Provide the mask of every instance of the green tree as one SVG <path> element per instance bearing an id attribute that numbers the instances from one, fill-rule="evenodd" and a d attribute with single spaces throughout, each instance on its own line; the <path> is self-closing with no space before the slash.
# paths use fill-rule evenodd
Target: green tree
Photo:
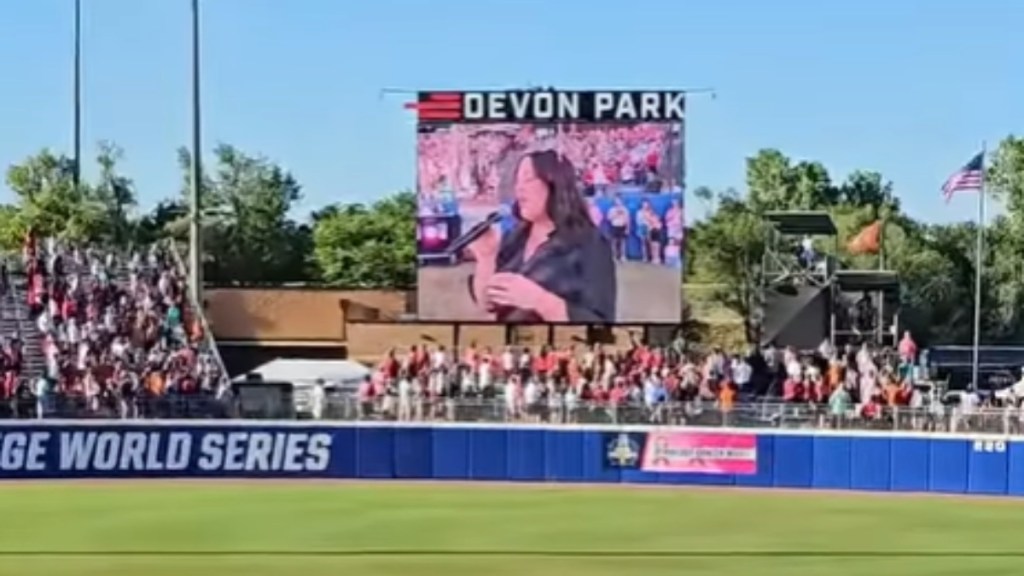
<path id="1" fill-rule="evenodd" d="M 1024 256 L 1024 139 L 1010 135 L 1001 141 L 990 157 L 986 178 L 987 192 L 991 192 L 1006 208 L 1005 215 L 996 218 L 986 231 L 985 241 L 987 259 L 984 277 L 988 295 L 985 320 L 987 329 L 994 337 L 1004 341 L 1019 342 L 1024 336 Z"/>
<path id="2" fill-rule="evenodd" d="M 715 300 L 744 319 L 744 329 L 748 342 L 757 341 L 758 322 L 755 314 L 759 305 L 759 294 L 761 283 L 761 261 L 765 248 L 764 241 L 766 234 L 762 217 L 738 196 L 722 192 L 717 199 L 717 210 L 706 219 L 698 223 L 691 229 L 687 240 L 692 282 L 721 285 L 712 296 Z"/>
<path id="3" fill-rule="evenodd" d="M 43 150 L 38 154 L 10 167 L 7 173 L 7 183 L 15 195 L 17 216 L 9 213 L 10 218 L 5 224 L 14 228 L 5 240 L 22 235 L 30 227 L 41 236 L 53 236 L 71 241 L 82 242 L 101 238 L 110 228 L 103 201 L 92 186 L 84 182 L 76 188 L 73 181 L 73 161 L 68 157 Z"/>
<path id="4" fill-rule="evenodd" d="M 229 145 L 220 145 L 214 150 L 215 161 L 205 175 L 201 199 L 205 258 L 204 274 L 210 282 L 279 282 L 308 280 L 310 276 L 309 250 L 311 246 L 310 229 L 299 224 L 290 217 L 291 208 L 301 199 L 301 187 L 293 175 L 266 158 L 248 155 Z M 178 153 L 186 184 L 182 190 L 183 206 L 189 207 L 190 163 L 188 154 L 183 150 Z M 167 224 L 168 232 L 178 239 L 184 239 L 188 226 L 189 213 L 184 213 L 176 220 Z"/>
<path id="5" fill-rule="evenodd" d="M 99 180 L 93 190 L 93 196 L 103 214 L 107 228 L 104 233 L 108 240 L 117 245 L 123 245 L 132 241 L 134 234 L 134 211 L 136 207 L 136 197 L 133 181 L 119 172 L 116 164 L 123 159 L 123 150 L 111 142 L 100 142 L 97 160 L 100 170 Z"/>
<path id="6" fill-rule="evenodd" d="M 415 255 L 416 196 L 411 192 L 401 192 L 367 206 L 360 204 L 338 205 L 327 207 L 314 216 L 313 233 L 313 254 L 324 281 L 337 285 L 356 287 L 412 287 L 415 283 Z"/>
<path id="7" fill-rule="evenodd" d="M 788 157 L 777 149 L 764 149 L 746 160 L 746 171 L 748 200 L 755 211 L 760 212 L 771 210 L 809 210 L 827 208 L 837 202 L 837 191 L 832 185 L 828 172 L 820 162 L 801 161 L 793 165 Z"/>

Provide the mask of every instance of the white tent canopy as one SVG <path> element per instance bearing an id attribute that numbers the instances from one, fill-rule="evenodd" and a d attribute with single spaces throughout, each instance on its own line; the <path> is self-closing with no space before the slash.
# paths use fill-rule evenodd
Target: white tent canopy
<path id="1" fill-rule="evenodd" d="M 249 374 L 255 373 L 260 375 L 264 381 L 282 381 L 291 382 L 297 386 L 306 386 L 314 384 L 318 381 L 322 381 L 328 385 L 346 387 L 356 387 L 370 374 L 370 370 L 365 366 L 357 362 L 344 360 L 275 359 L 252 370 L 248 373 L 237 376 L 233 381 L 240 382 L 247 381 Z"/>

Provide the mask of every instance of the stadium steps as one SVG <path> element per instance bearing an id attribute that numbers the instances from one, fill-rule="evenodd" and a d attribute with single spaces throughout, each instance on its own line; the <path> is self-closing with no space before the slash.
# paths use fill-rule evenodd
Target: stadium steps
<path id="1" fill-rule="evenodd" d="M 23 355 L 23 367 L 22 376 L 32 381 L 44 375 L 46 363 L 42 347 L 43 341 L 43 336 L 31 314 L 27 299 L 27 291 L 28 279 L 24 273 L 11 271 L 11 289 L 3 296 L 2 315 L 0 322 L 0 332 L 6 337 L 17 333 L 24 344 Z"/>

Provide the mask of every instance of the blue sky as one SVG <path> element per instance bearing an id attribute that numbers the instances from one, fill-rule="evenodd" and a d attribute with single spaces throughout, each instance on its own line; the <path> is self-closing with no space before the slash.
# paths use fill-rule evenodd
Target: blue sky
<path id="1" fill-rule="evenodd" d="M 743 187 L 745 157 L 764 147 L 778 147 L 794 158 L 820 159 L 838 179 L 854 168 L 877 169 L 893 181 L 906 209 L 916 217 L 937 221 L 964 219 L 974 213 L 970 198 L 958 198 L 949 207 L 938 200 L 941 181 L 981 145 L 1024 130 L 1024 3 L 1019 0 L 703 1 L 623 0 L 203 0 L 205 146 L 226 142 L 268 156 L 293 171 L 306 188 L 301 213 L 330 202 L 368 200 L 414 184 L 413 117 L 401 107 L 407 96 L 380 96 L 381 88 L 510 88 L 539 85 L 573 88 L 715 87 L 718 97 L 696 96 L 690 101 L 687 134 L 688 186 Z M 189 141 L 189 0 L 84 0 L 84 139 L 90 157 L 99 139 L 114 140 L 126 150 L 125 170 L 136 180 L 144 207 L 177 192 L 181 180 L 173 151 Z M 71 153 L 72 0 L 17 0 L 0 17 L 0 161 L 5 167 L 44 147 Z M 0 187 L 0 200 L 10 200 L 11 191 Z"/>

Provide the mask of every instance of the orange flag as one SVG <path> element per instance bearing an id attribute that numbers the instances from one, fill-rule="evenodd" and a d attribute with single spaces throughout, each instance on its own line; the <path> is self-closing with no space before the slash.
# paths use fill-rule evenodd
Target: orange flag
<path id="1" fill-rule="evenodd" d="M 864 254 L 874 254 L 878 253 L 880 249 L 881 231 L 882 222 L 878 220 L 866 226 L 854 237 L 848 243 L 847 248 L 850 253 L 855 255 Z"/>

